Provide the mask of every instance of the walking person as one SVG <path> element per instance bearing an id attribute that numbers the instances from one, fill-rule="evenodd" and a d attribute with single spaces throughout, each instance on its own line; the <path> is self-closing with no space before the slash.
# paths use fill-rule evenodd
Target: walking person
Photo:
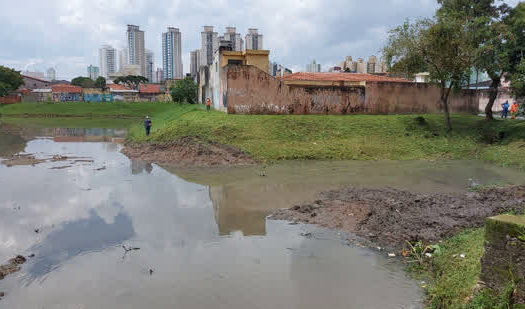
<path id="1" fill-rule="evenodd" d="M 149 117 L 150 116 L 146 116 L 144 123 L 145 130 L 146 132 L 146 136 L 149 136 L 150 135 L 150 131 L 151 129 L 152 123 Z"/>
<path id="2" fill-rule="evenodd" d="M 517 113 L 518 115 L 519 106 L 517 102 L 514 102 L 510 109 L 511 115 L 512 115 L 511 119 L 516 119 Z"/>
<path id="3" fill-rule="evenodd" d="M 209 111 L 210 111 L 211 107 L 211 102 L 210 98 L 207 98 L 206 103 L 206 110 Z"/>
<path id="4" fill-rule="evenodd" d="M 504 101 L 506 102 L 503 104 L 502 105 L 503 110 L 502 113 L 501 118 L 507 118 L 508 113 L 510 105 L 509 105 L 508 101 Z"/>

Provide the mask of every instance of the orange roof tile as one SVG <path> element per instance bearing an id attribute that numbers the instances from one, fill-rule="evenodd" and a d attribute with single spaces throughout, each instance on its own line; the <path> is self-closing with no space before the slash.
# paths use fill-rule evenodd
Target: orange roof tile
<path id="1" fill-rule="evenodd" d="M 56 84 L 58 85 L 53 85 L 51 88 L 53 93 L 82 93 L 82 88 L 78 86 L 71 85 L 65 84 Z"/>
<path id="2" fill-rule="evenodd" d="M 142 84 L 141 83 L 139 92 L 142 93 L 147 93 L 154 94 L 161 93 L 159 85 L 151 84 Z"/>
<path id="3" fill-rule="evenodd" d="M 281 80 L 286 81 L 304 80 L 305 81 L 336 81 L 365 82 L 413 82 L 405 79 L 395 78 L 377 75 L 368 74 L 348 73 L 316 73 L 298 72 L 281 77 Z"/>
<path id="4" fill-rule="evenodd" d="M 108 86 L 111 90 L 116 91 L 114 90 L 120 91 L 124 91 L 126 90 L 131 91 L 132 89 L 123 85 L 117 84 L 109 84 Z"/>

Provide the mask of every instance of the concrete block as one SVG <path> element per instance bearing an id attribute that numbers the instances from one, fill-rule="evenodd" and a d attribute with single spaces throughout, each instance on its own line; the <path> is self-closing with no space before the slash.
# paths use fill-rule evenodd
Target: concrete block
<path id="1" fill-rule="evenodd" d="M 525 304 L 525 217 L 506 215 L 497 216 L 486 219 L 485 251 L 481 262 L 482 266 L 481 279 L 486 285 L 486 287 L 496 291 L 500 291 L 511 283 L 515 283 L 517 286 L 515 295 L 513 296 L 515 304 Z"/>

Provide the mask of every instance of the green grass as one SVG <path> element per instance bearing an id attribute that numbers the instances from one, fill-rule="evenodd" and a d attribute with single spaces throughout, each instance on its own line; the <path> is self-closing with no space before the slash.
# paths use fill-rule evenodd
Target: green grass
<path id="1" fill-rule="evenodd" d="M 140 103 L 114 102 L 66 102 L 64 103 L 24 103 L 7 105 L 0 108 L 0 114 L 4 117 L 21 117 L 25 116 L 32 117 L 99 117 L 122 118 L 124 117 L 133 118 L 145 117 L 147 115 L 159 114 L 167 111 L 173 108 L 174 103 L 144 102 Z"/>
<path id="2" fill-rule="evenodd" d="M 303 159 L 332 160 L 377 160 L 384 159 L 397 160 L 479 159 L 493 162 L 506 166 L 517 166 L 525 169 L 525 121 L 496 121 L 488 124 L 482 118 L 471 115 L 452 115 L 454 130 L 450 135 L 446 133 L 443 116 L 439 114 L 422 115 L 426 120 L 421 123 L 416 120 L 417 115 L 230 115 L 216 111 L 206 112 L 201 105 L 176 105 L 173 109 L 153 117 L 153 129 L 150 137 L 146 137 L 141 125 L 132 129 L 128 139 L 133 142 L 166 142 L 182 136 L 192 136 L 235 146 L 250 154 L 255 158 L 263 161 Z"/>
<path id="3" fill-rule="evenodd" d="M 97 118 L 71 117 L 67 118 L 63 117 L 43 118 L 39 117 L 32 118 L 2 117 L 0 121 L 1 124 L 5 124 L 31 128 L 106 128 L 112 128 L 125 129 L 133 127 L 142 122 L 142 119 L 132 118 Z"/>

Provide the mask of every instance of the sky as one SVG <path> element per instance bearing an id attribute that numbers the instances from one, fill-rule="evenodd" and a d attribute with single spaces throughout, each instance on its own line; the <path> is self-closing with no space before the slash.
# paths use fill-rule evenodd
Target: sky
<path id="1" fill-rule="evenodd" d="M 379 55 L 387 36 L 388 30 L 402 23 L 407 19 L 432 16 L 437 6 L 436 0 L 203 0 L 46 0 L 0 0 L 0 64 L 20 70 L 45 72 L 46 68 L 53 67 L 57 70 L 57 79 L 69 79 L 79 76 L 87 76 L 87 65 L 99 66 L 98 50 L 101 44 L 109 44 L 118 49 L 125 47 L 126 24 L 137 24 L 145 33 L 146 47 L 155 53 L 155 67 L 161 67 L 161 34 L 169 26 L 180 28 L 182 35 L 183 69 L 189 73 L 189 52 L 200 48 L 202 25 L 213 25 L 219 34 L 225 33 L 225 26 L 235 26 L 244 39 L 248 28 L 257 28 L 264 36 L 264 48 L 270 50 L 270 60 L 277 62 L 295 71 L 304 71 L 306 65 L 314 60 L 322 64 L 323 70 L 339 63 L 347 56 L 367 58 L 371 55 Z M 506 0 L 508 4 L 515 5 L 519 0 Z"/>

